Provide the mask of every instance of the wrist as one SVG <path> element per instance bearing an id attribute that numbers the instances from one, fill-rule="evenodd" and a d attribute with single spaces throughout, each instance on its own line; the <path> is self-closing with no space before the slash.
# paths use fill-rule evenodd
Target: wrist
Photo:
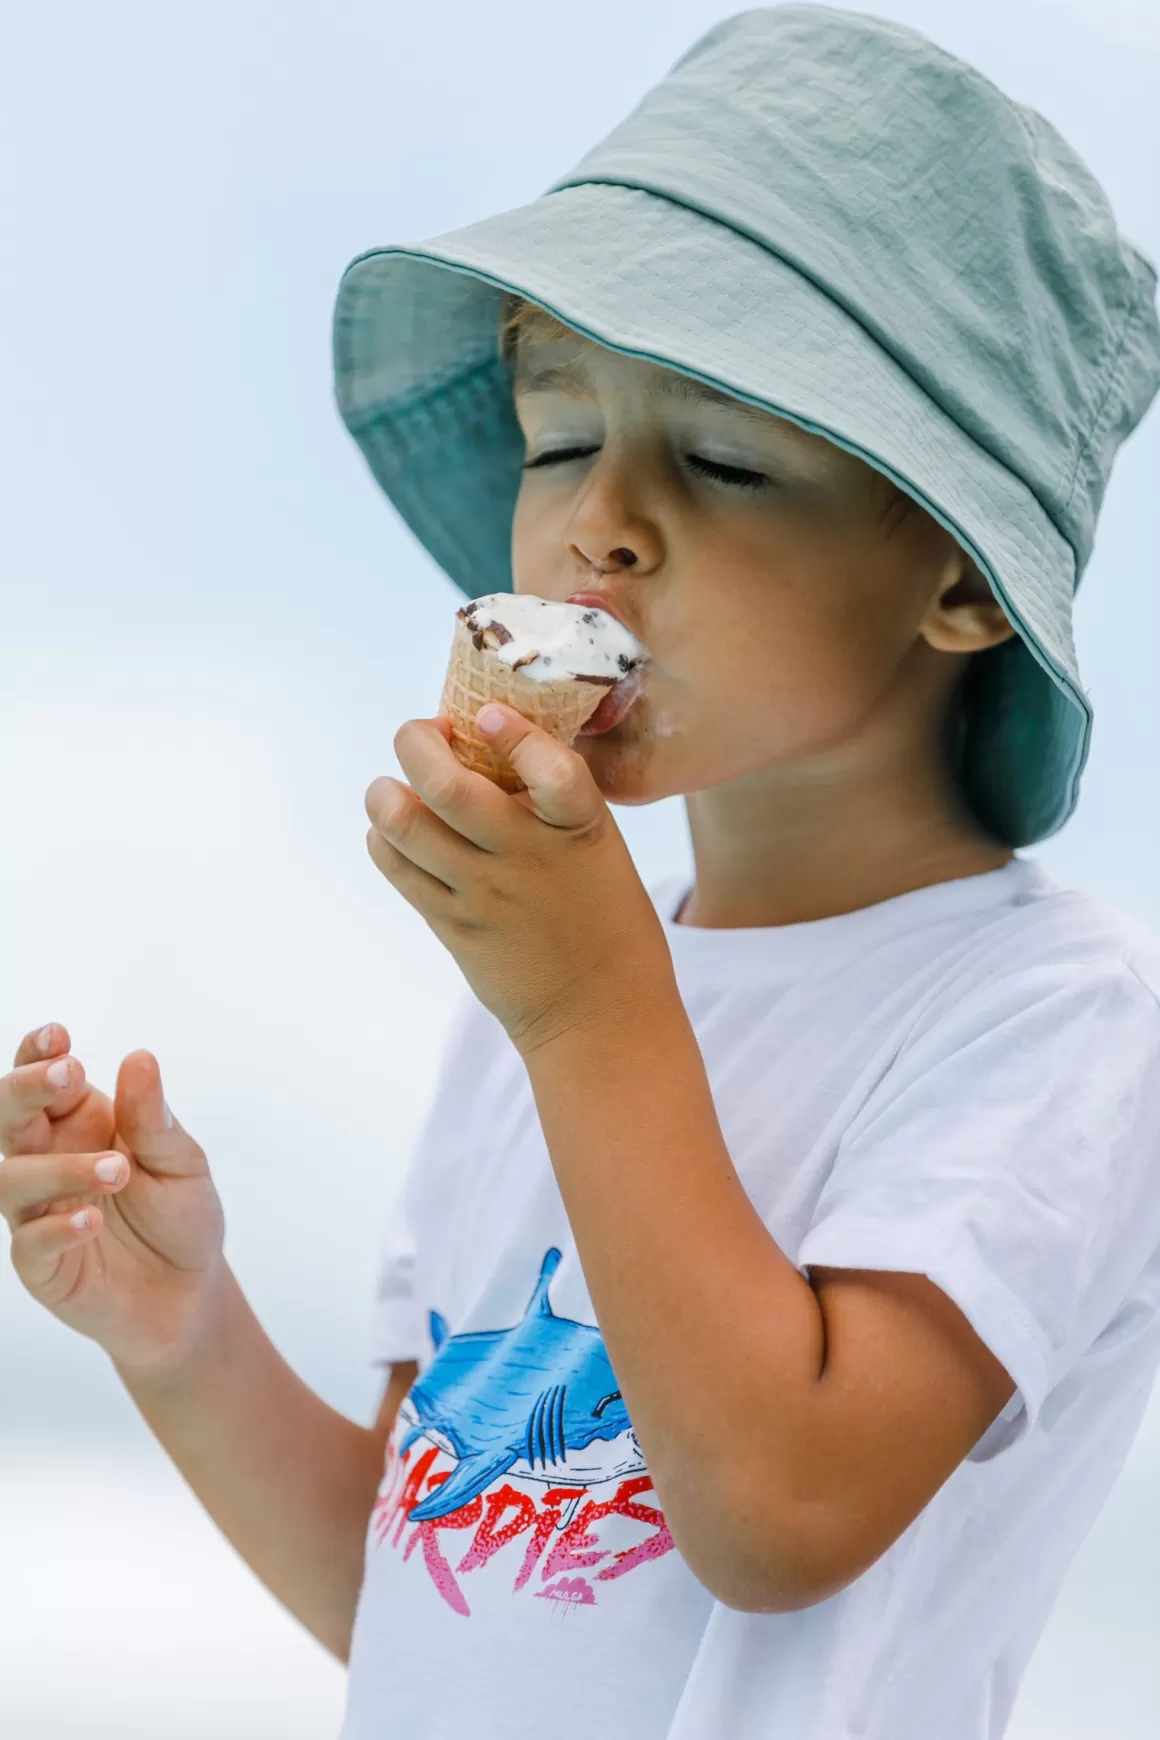
<path id="1" fill-rule="evenodd" d="M 127 1387 L 135 1393 L 147 1388 L 166 1389 L 182 1386 L 192 1380 L 204 1365 L 229 1345 L 248 1306 L 232 1271 L 222 1254 L 211 1268 L 198 1277 L 196 1296 L 191 1302 L 178 1331 L 155 1342 L 149 1349 L 121 1357 L 110 1352 L 113 1366 Z"/>
<path id="2" fill-rule="evenodd" d="M 617 974 L 615 982 L 604 979 L 554 1006 L 518 1033 L 508 1034 L 526 1065 L 567 1050 L 599 1056 L 615 1046 L 618 1052 L 640 1043 L 646 1050 L 660 1042 L 660 1036 L 675 1024 L 682 1030 L 689 1028 L 688 1017 L 670 967 L 668 973 L 652 975 Z"/>

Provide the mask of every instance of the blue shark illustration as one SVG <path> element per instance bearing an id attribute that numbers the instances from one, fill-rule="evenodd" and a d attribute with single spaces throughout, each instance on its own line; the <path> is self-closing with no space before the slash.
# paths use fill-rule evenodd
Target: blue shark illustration
<path id="1" fill-rule="evenodd" d="M 523 1318 L 512 1328 L 448 1335 L 446 1322 L 434 1310 L 429 1315 L 436 1356 L 411 1388 L 400 1412 L 410 1428 L 400 1446 L 401 1455 L 420 1437 L 426 1437 L 459 1459 L 450 1476 L 408 1513 L 412 1521 L 433 1520 L 459 1509 L 506 1472 L 554 1484 L 588 1485 L 643 1469 L 644 1462 L 598 1328 L 553 1313 L 547 1290 L 561 1259 L 559 1249 L 546 1251 L 539 1278 Z"/>

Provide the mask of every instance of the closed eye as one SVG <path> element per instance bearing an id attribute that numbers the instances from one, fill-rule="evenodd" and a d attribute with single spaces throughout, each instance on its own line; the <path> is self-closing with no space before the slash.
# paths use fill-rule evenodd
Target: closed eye
<path id="1" fill-rule="evenodd" d="M 745 489 L 759 489 L 770 481 L 761 473 L 712 461 L 696 454 L 687 454 L 685 458 L 687 466 L 697 475 L 732 486 Z"/>
<path id="2" fill-rule="evenodd" d="M 525 461 L 522 468 L 526 470 L 538 468 L 591 456 L 599 451 L 599 446 L 577 446 L 547 451 Z"/>
<path id="3" fill-rule="evenodd" d="M 685 463 L 695 474 L 716 482 L 741 489 L 756 490 L 765 486 L 770 481 L 764 474 L 710 460 L 698 454 L 686 454 Z M 546 451 L 524 461 L 522 469 L 527 470 L 547 467 L 590 457 L 601 451 L 598 445 L 568 447 Z"/>

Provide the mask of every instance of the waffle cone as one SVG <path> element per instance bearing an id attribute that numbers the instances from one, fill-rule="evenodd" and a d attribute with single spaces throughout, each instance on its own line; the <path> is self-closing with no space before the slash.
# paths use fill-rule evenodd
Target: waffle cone
<path id="1" fill-rule="evenodd" d="M 487 646 L 477 651 L 467 625 L 457 616 L 453 643 L 438 711 L 451 719 L 451 746 L 457 758 L 467 767 L 481 774 L 511 794 L 526 788 L 508 759 L 476 731 L 473 719 L 489 699 L 505 703 L 568 747 L 612 685 L 565 678 L 550 682 L 535 680 L 501 662 Z"/>

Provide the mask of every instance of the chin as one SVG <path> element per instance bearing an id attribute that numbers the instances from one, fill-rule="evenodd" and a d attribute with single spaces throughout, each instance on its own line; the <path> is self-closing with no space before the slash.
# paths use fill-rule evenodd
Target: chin
<path id="1" fill-rule="evenodd" d="M 647 718 L 634 719 L 635 711 L 606 733 L 574 739 L 573 748 L 582 755 L 602 796 L 609 805 L 647 805 L 674 796 L 688 797 L 699 792 L 747 780 L 779 765 L 780 758 L 768 745 L 763 754 L 760 743 L 706 742 L 683 730 L 655 731 Z"/>
<path id="2" fill-rule="evenodd" d="M 688 788 L 681 782 L 680 758 L 642 733 L 627 731 L 632 715 L 606 733 L 577 737 L 572 746 L 585 760 L 601 794 L 610 805 L 645 805 L 681 793 Z"/>

